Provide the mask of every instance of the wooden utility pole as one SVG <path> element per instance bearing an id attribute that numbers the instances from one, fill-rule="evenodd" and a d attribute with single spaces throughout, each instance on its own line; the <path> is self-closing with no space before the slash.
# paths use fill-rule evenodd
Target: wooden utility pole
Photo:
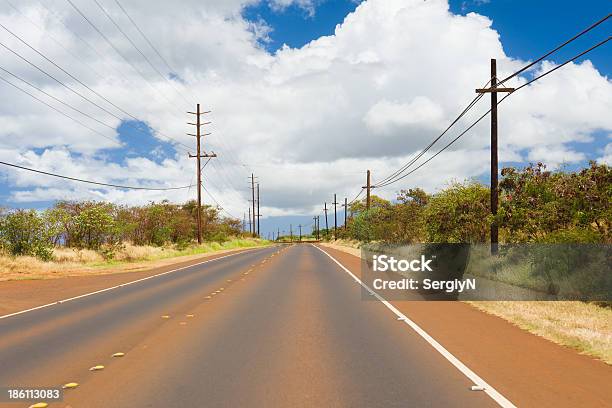
<path id="1" fill-rule="evenodd" d="M 366 189 L 366 210 L 370 210 L 371 198 L 371 174 L 370 170 L 367 170 L 367 176 L 366 185 L 367 186 L 361 187 Z"/>
<path id="2" fill-rule="evenodd" d="M 347 229 L 347 221 L 348 205 L 348 201 L 346 197 L 345 196 L 344 202 L 344 206 L 343 204 L 344 210 L 344 226 L 345 232 Z"/>
<path id="3" fill-rule="evenodd" d="M 318 240 L 317 222 L 317 216 L 313 216 L 314 229 L 313 230 L 313 236 Z"/>
<path id="4" fill-rule="evenodd" d="M 280 228 L 278 228 L 277 231 L 277 240 L 279 240 L 280 236 Z"/>
<path id="5" fill-rule="evenodd" d="M 302 238 L 302 225 L 300 224 L 298 225 L 299 229 L 299 242 L 301 242 Z"/>
<path id="6" fill-rule="evenodd" d="M 259 183 L 257 183 L 257 231 L 258 237 L 261 233 L 260 226 L 260 216 L 261 218 L 260 209 L 260 194 Z"/>
<path id="7" fill-rule="evenodd" d="M 334 194 L 334 203 L 333 201 L 334 209 L 334 239 L 337 240 L 337 203 L 338 205 L 337 200 L 336 194 Z"/>
<path id="8" fill-rule="evenodd" d="M 255 238 L 257 234 L 256 230 L 256 226 L 255 199 L 255 186 L 254 188 L 255 182 L 255 178 L 253 172 L 250 178 L 251 180 L 252 200 L 252 226 L 253 224 L 252 235 Z"/>
<path id="9" fill-rule="evenodd" d="M 498 171 L 498 112 L 497 107 L 498 103 L 497 94 L 501 92 L 512 93 L 514 88 L 498 88 L 496 68 L 496 59 L 491 59 L 490 63 L 491 75 L 490 88 L 480 89 L 476 89 L 476 93 L 491 93 L 491 162 L 490 177 L 491 181 L 490 192 L 490 204 L 492 216 L 496 217 L 498 210 Z M 499 232 L 499 226 L 494 218 L 490 228 L 491 244 L 491 254 L 498 254 Z"/>
<path id="10" fill-rule="evenodd" d="M 293 242 L 293 237 L 292 224 L 290 224 L 290 241 Z"/>
<path id="11" fill-rule="evenodd" d="M 326 233 L 326 237 L 329 238 L 329 233 L 328 222 L 327 211 L 328 211 L 326 203 L 326 201 L 324 205 L 325 221 Z"/>
<path id="12" fill-rule="evenodd" d="M 189 154 L 190 159 L 196 157 L 197 189 L 197 240 L 200 245 L 202 241 L 202 212 L 201 205 L 202 207 L 201 192 L 202 183 L 201 176 L 202 171 L 201 164 L 201 158 L 213 158 L 218 156 L 214 152 L 210 154 L 205 153 L 201 155 L 202 147 L 202 143 L 201 138 L 204 136 L 210 135 L 210 133 L 201 134 L 201 126 L 211 123 L 209 122 L 201 123 L 201 115 L 208 113 L 211 111 L 201 112 L 200 108 L 200 104 L 197 104 L 196 112 L 187 112 L 190 114 L 196 115 L 196 123 L 187 122 L 190 125 L 196 126 L 196 134 L 192 134 L 188 133 L 188 135 L 196 137 L 196 155 Z"/>

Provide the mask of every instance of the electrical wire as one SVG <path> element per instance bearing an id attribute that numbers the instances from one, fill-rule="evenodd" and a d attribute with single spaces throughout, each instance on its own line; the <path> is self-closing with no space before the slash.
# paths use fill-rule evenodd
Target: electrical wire
<path id="1" fill-rule="evenodd" d="M 593 29 L 601 24 L 610 18 L 612 14 L 608 14 L 607 16 L 594 23 L 576 35 L 537 59 L 529 64 L 500 81 L 500 85 L 512 78 L 519 75 L 551 55 Z"/>
<path id="2" fill-rule="evenodd" d="M 208 194 L 212 200 L 216 203 L 218 207 L 232 218 L 236 219 L 240 219 L 239 218 L 232 214 L 223 207 L 212 194 L 203 184 L 202 187 Z"/>
<path id="3" fill-rule="evenodd" d="M 99 182 L 77 178 L 67 176 L 58 174 L 35 169 L 22 166 L 11 163 L 0 161 L 0 164 L 7 166 L 41 174 L 45 175 L 78 182 L 97 185 L 117 188 L 124 189 L 138 190 L 157 191 L 164 191 L 186 189 L 190 188 L 191 186 L 172 187 L 160 188 L 154 188 L 133 186 L 119 185 Z"/>
<path id="4" fill-rule="evenodd" d="M 591 51 L 605 44 L 612 39 L 612 37 L 608 37 L 607 39 L 600 42 L 570 59 L 567 60 L 563 63 L 541 74 L 520 86 L 513 91 L 502 98 L 496 105 L 500 104 L 514 93 L 557 70 L 579 58 Z M 385 185 L 392 184 L 412 174 L 419 169 L 432 160 L 448 148 L 475 126 L 490 113 L 492 109 L 490 109 L 482 115 L 466 129 L 436 153 L 418 166 L 394 181 Z"/>
<path id="5" fill-rule="evenodd" d="M 56 97 L 37 86 L 8 70 L 0 66 L 0 70 L 10 75 L 15 78 L 40 92 L 50 98 L 54 100 L 88 118 L 116 132 L 116 128 L 79 109 Z M 15 87 L 20 90 L 23 91 L 20 87 Z M 33 96 L 29 92 L 28 95 Z"/>
<path id="6" fill-rule="evenodd" d="M 106 135 L 87 125 L 75 118 L 46 102 L 24 89 L 2 77 L 0 77 L 0 80 L 15 88 L 24 93 L 53 110 L 68 118 L 94 133 L 115 143 L 119 142 L 115 139 Z"/>
<path id="7" fill-rule="evenodd" d="M 459 116 L 446 128 L 442 134 L 437 137 L 427 146 L 418 153 L 399 169 L 395 171 L 395 172 L 374 184 L 372 188 L 380 188 L 392 184 L 401 179 L 401 174 L 407 170 L 411 166 L 439 141 L 449 129 L 459 121 L 485 94 L 480 94 L 475 97 Z M 612 14 L 608 14 L 607 16 L 594 23 L 579 33 L 545 54 L 534 61 L 526 65 L 517 71 L 500 81 L 497 85 L 498 87 L 510 79 L 519 75 L 559 50 L 595 28 L 607 20 Z M 489 80 L 482 88 L 486 87 L 491 81 Z"/>
<path id="8" fill-rule="evenodd" d="M 166 76 L 157 69 L 146 55 L 135 43 L 127 34 L 116 21 L 101 4 L 98 0 L 93 0 L 106 16 L 122 35 L 143 58 L 147 63 L 164 81 L 168 82 L 182 99 L 190 106 L 190 103 L 176 88 L 174 83 Z"/>
<path id="9" fill-rule="evenodd" d="M 447 127 L 442 133 L 435 138 L 424 148 L 399 169 L 379 182 L 373 184 L 373 188 L 385 185 L 387 183 L 392 181 L 396 177 L 400 175 L 420 158 L 452 128 L 466 114 L 477 104 L 484 95 L 485 94 L 479 94 L 471 100 L 469 104 L 464 109 Z M 491 82 L 490 80 L 482 87 L 486 87 Z"/>
<path id="10" fill-rule="evenodd" d="M 99 104 L 93 101 L 76 90 L 72 87 L 66 84 L 53 75 L 52 75 L 19 53 L 0 41 L 0 46 L 4 48 L 32 67 L 82 99 L 120 121 L 124 119 L 110 111 Z M 84 83 L 54 62 L 48 58 L 42 53 L 28 44 L 18 36 L 4 26 L 0 22 L 0 27 L 4 28 L 8 32 L 38 54 L 43 58 L 51 63 L 60 70 L 90 91 L 110 104 L 128 116 L 136 121 L 141 122 L 141 120 L 119 107 Z M 184 146 L 185 152 L 190 147 L 173 138 L 164 134 L 156 129 L 150 128 L 157 133 L 166 138 L 173 141 L 178 144 Z M 145 133 L 139 126 L 131 125 L 134 129 L 142 133 Z"/>
<path id="11" fill-rule="evenodd" d="M 75 10 L 104 40 L 145 82 L 157 93 L 163 97 L 172 107 L 174 103 L 169 99 L 156 88 L 134 64 L 127 59 L 127 58 L 99 28 L 76 6 L 72 0 L 66 0 Z"/>

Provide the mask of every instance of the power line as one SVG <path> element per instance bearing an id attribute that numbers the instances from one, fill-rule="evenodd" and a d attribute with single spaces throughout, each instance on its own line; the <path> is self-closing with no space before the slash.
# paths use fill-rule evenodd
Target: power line
<path id="1" fill-rule="evenodd" d="M 554 53 L 590 31 L 604 22 L 612 16 L 612 14 L 608 14 L 607 16 L 594 23 L 573 37 L 534 61 L 500 81 L 498 85 L 503 83 L 512 78 L 522 73 L 543 60 Z"/>
<path id="2" fill-rule="evenodd" d="M 77 123 L 83 127 L 99 135 L 116 143 L 118 142 L 117 140 L 108 136 L 85 124 L 66 113 L 60 110 L 27 91 L 17 85 L 16 85 L 4 78 L 0 76 L 0 80 L 28 95 L 39 102 L 45 105 L 53 110 L 70 119 Z"/>
<path id="3" fill-rule="evenodd" d="M 31 25 L 37 28 L 39 32 L 48 37 L 56 44 L 60 47 L 76 61 L 84 65 L 94 73 L 101 79 L 104 79 L 104 76 L 97 71 L 96 68 L 89 63 L 83 58 L 78 57 L 71 51 L 60 42 L 57 38 L 52 35 L 43 27 L 34 21 L 25 14 L 16 6 L 9 0 L 4 0 L 8 5 L 24 19 L 28 21 Z"/>
<path id="4" fill-rule="evenodd" d="M 77 91 L 72 87 L 66 84 L 53 75 L 38 66 L 25 57 L 9 47 L 0 41 L 0 46 L 4 48 L 35 69 L 51 79 L 77 96 L 84 100 L 120 121 L 123 122 L 123 118 L 110 111 Z M 22 39 L 0 23 L 0 26 L 16 38 L 43 58 L 48 61 L 60 70 L 90 91 L 136 121 L 140 122 L 140 119 L 119 107 L 61 67 L 35 48 L 31 46 Z M 151 129 L 167 139 L 172 140 L 183 146 L 186 151 L 188 147 L 177 140 L 151 127 Z M 146 133 L 136 125 L 131 126 L 136 130 L 142 133 Z"/>
<path id="5" fill-rule="evenodd" d="M 570 59 L 567 60 L 563 63 L 541 74 L 515 89 L 513 92 L 503 97 L 496 105 L 500 104 L 510 96 L 519 90 L 544 77 L 579 58 L 591 51 L 605 44 L 612 39 L 612 37 L 608 37 L 607 39 L 600 42 Z M 415 168 L 395 180 L 391 183 L 387 183 L 385 186 L 396 182 L 403 179 L 418 170 L 456 142 L 460 138 L 475 126 L 490 113 L 492 109 L 490 109 L 478 118 L 478 119 L 441 149 L 432 156 Z"/>
<path id="6" fill-rule="evenodd" d="M 39 170 L 18 165 L 11 163 L 0 161 L 0 164 L 7 166 L 41 174 L 69 180 L 74 181 L 90 184 L 125 189 L 137 190 L 158 191 L 178 190 L 183 189 L 187 189 L 192 186 L 171 187 L 163 188 L 153 188 L 121 185 L 111 184 L 87 180 L 71 177 Z"/>
<path id="7" fill-rule="evenodd" d="M 469 104 L 464 109 L 447 127 L 442 133 L 435 138 L 423 149 L 418 153 L 399 169 L 393 173 L 377 183 L 373 186 L 374 188 L 386 185 L 387 183 L 392 182 L 393 178 L 398 176 L 407 169 L 415 162 L 421 157 L 451 129 L 454 125 L 458 123 L 460 119 L 472 109 L 484 95 L 483 94 L 479 94 L 471 100 Z M 486 87 L 490 81 L 489 81 L 482 87 Z"/>
<path id="8" fill-rule="evenodd" d="M 171 85 L 175 90 L 180 97 L 189 105 L 190 103 L 175 87 L 174 83 L 171 81 L 155 67 L 149 59 L 127 34 L 116 21 L 107 11 L 100 3 L 98 0 L 93 0 L 111 22 L 123 36 L 144 59 L 147 63 L 160 77 Z"/>
<path id="9" fill-rule="evenodd" d="M 112 42 L 80 9 L 74 4 L 72 0 L 66 0 L 75 10 L 104 40 L 125 62 L 152 88 L 156 92 L 164 97 L 171 106 L 172 103 L 167 97 L 157 90 L 137 67 L 126 58 Z"/>
<path id="10" fill-rule="evenodd" d="M 0 66 L 0 70 L 8 74 L 22 82 L 26 84 L 40 92 L 65 106 L 98 123 L 114 131 L 116 131 L 115 127 L 106 123 L 87 113 L 79 109 L 56 97 L 39 87 L 24 79 L 10 71 Z M 20 90 L 23 91 L 23 88 L 15 87 Z M 29 92 L 28 95 L 33 96 Z"/>
<path id="11" fill-rule="evenodd" d="M 136 23 L 127 11 L 119 1 L 120 0 L 115 0 L 115 2 L 134 27 L 138 32 L 160 59 L 164 63 L 171 73 L 176 75 L 177 71 L 173 68 L 154 45 L 150 39 L 145 34 Z M 194 96 L 191 91 L 192 98 Z"/>
<path id="12" fill-rule="evenodd" d="M 115 2 L 136 29 L 145 40 L 148 44 L 171 72 L 176 73 L 176 70 L 173 69 L 168 62 L 162 55 L 149 39 L 140 28 L 133 19 L 127 12 L 126 10 L 118 0 L 115 0 Z"/>
<path id="13" fill-rule="evenodd" d="M 420 158 L 436 143 L 480 100 L 485 94 L 478 94 L 457 118 L 438 136 L 427 146 L 418 153 L 399 169 L 382 180 L 376 183 L 373 187 L 378 188 L 392 184 L 404 177 L 398 177 L 415 163 Z M 606 21 L 612 14 L 608 14 L 607 16 L 599 20 L 576 35 L 532 62 L 528 64 L 499 82 L 498 86 L 502 84 L 510 79 L 519 75 L 546 58 Z M 482 87 L 486 87 L 490 81 L 490 80 Z"/>
<path id="14" fill-rule="evenodd" d="M 212 194 L 203 184 L 202 186 L 203 190 L 207 192 L 211 199 L 216 203 L 218 207 L 232 218 L 238 219 L 239 218 L 232 214 L 223 207 Z"/>

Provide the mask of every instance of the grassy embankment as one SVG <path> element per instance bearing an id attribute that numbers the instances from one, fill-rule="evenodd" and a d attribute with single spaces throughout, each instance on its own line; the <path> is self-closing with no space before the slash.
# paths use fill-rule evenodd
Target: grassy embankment
<path id="1" fill-rule="evenodd" d="M 24 256 L 13 257 L 0 254 L 0 281 L 38 279 L 50 279 L 69 276 L 81 276 L 145 270 L 199 258 L 209 255 L 232 251 L 238 249 L 268 245 L 269 241 L 252 239 L 233 239 L 222 243 L 211 242 L 200 245 L 194 245 L 184 248 L 179 248 L 172 246 L 163 247 L 126 245 L 115 253 L 112 259 L 107 259 L 99 252 L 83 249 L 55 248 L 53 252 L 53 260 L 49 262 L 44 262 L 36 258 Z"/>
<path id="2" fill-rule="evenodd" d="M 481 311 L 497 316 L 513 324 L 522 329 L 558 344 L 572 348 L 580 352 L 600 359 L 608 364 L 612 365 L 612 308 L 601 307 L 594 304 L 574 301 L 472 301 L 467 303 Z M 355 241 L 338 241 L 326 245 L 360 257 L 359 243 Z"/>

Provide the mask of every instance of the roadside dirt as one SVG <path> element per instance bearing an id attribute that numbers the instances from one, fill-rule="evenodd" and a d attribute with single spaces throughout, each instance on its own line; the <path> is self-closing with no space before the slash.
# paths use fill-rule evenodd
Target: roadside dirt
<path id="1" fill-rule="evenodd" d="M 38 280 L 28 280 L 0 281 L 0 316 L 31 308 L 64 299 L 117 285 L 175 269 L 196 264 L 205 260 L 218 258 L 229 254 L 252 250 L 258 248 L 246 248 L 234 250 L 226 250 L 195 256 L 190 256 L 186 261 L 183 257 L 180 261 L 167 259 L 162 266 L 149 267 L 149 269 L 138 271 L 133 271 L 85 276 L 76 276 Z"/>
<path id="2" fill-rule="evenodd" d="M 574 351 L 522 330 L 502 319 L 482 312 L 465 303 L 442 301 L 400 301 L 391 303 L 433 337 L 450 352 L 516 405 L 522 407 L 612 407 L 612 368 L 601 361 L 579 354 Z M 324 248 L 355 275 L 360 276 L 360 258 L 342 251 L 325 246 Z"/>

